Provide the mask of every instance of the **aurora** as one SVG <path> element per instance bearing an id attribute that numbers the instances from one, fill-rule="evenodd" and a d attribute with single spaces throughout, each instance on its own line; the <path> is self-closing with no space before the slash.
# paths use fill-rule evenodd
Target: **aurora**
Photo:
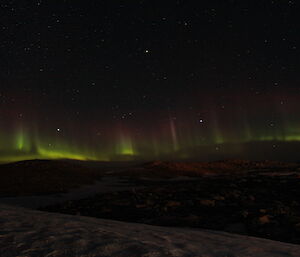
<path id="1" fill-rule="evenodd" d="M 170 159 L 182 160 L 191 158 L 194 159 L 201 158 L 208 155 L 219 157 L 241 157 L 245 151 L 245 145 L 253 143 L 258 143 L 269 144 L 274 148 L 278 149 L 282 143 L 300 143 L 300 131 L 297 121 L 287 122 L 279 127 L 272 123 L 268 124 L 270 126 L 258 126 L 257 121 L 254 128 L 249 120 L 246 127 L 244 122 L 237 122 L 234 128 L 221 127 L 220 123 L 221 121 L 215 113 L 212 119 L 202 120 L 201 124 L 192 123 L 187 117 L 182 124 L 178 118 L 174 119 L 170 118 L 156 127 L 153 132 L 150 128 L 138 133 L 133 133 L 134 129 L 130 128 L 123 129 L 117 128 L 104 131 L 102 135 L 97 134 L 87 133 L 88 129 L 81 131 L 85 134 L 81 134 L 71 129 L 45 129 L 39 130 L 39 126 L 27 126 L 20 122 L 16 125 L 10 125 L 10 130 L 5 129 L 4 127 L 0 129 L 0 162 L 8 162 L 32 159 L 71 159 L 83 161 L 108 161 Z"/>
<path id="2" fill-rule="evenodd" d="M 258 159 L 287 157 L 297 160 L 297 145 L 300 140 L 300 116 L 299 71 L 299 38 L 295 1 L 275 1 L 239 4 L 236 0 L 225 4 L 209 1 L 196 4 L 181 1 L 161 2 L 157 7 L 143 0 L 130 4 L 121 4 L 117 1 L 95 1 L 91 3 L 64 2 L 59 5 L 48 2 L 29 5 L 21 1 L 12 1 L 4 6 L 2 30 L 3 37 L 0 76 L 0 162 L 28 159 L 74 159 L 84 161 L 147 161 L 156 159 L 173 160 L 189 159 L 196 160 L 231 158 L 248 158 Z"/>
<path id="3" fill-rule="evenodd" d="M 193 109 L 189 111 L 160 112 L 148 119 L 143 116 L 138 116 L 134 119 L 125 119 L 121 122 L 116 123 L 109 119 L 98 119 L 96 115 L 91 115 L 90 119 L 79 122 L 74 119 L 65 120 L 48 112 L 47 122 L 44 121 L 40 113 L 24 109 L 21 117 L 4 108 L 0 110 L 0 162 L 8 162 L 31 159 L 72 159 L 84 161 L 148 161 L 160 159 L 169 160 L 198 160 L 232 158 L 251 158 L 258 159 L 271 158 L 278 159 L 282 155 L 286 160 L 289 155 L 291 160 L 297 159 L 298 145 L 300 141 L 300 120 L 297 115 L 298 109 L 298 99 L 291 94 L 283 97 L 290 100 L 283 105 L 276 97 L 272 97 L 267 108 L 262 98 L 256 98 L 255 105 L 251 104 L 253 97 L 247 96 L 243 98 L 250 105 L 244 105 L 243 109 L 236 107 L 240 106 L 240 100 L 218 108 L 211 103 L 217 102 L 217 98 L 198 104 L 197 111 Z M 259 149 L 255 149 L 252 144 L 257 145 Z"/>

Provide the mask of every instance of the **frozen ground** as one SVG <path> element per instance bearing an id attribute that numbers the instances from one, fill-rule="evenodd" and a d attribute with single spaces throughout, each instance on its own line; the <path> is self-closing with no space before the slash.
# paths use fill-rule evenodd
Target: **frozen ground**
<path id="1" fill-rule="evenodd" d="M 278 242 L 274 241 L 205 230 L 170 228 L 128 223 L 84 217 L 42 212 L 4 205 L 0 205 L 0 257 L 7 257 L 78 257 L 86 257 L 107 256 L 118 257 L 127 256 L 131 257 L 140 256 L 148 257 L 161 256 L 178 256 L 183 257 L 187 256 L 218 257 L 285 257 L 300 257 L 300 246 Z"/>

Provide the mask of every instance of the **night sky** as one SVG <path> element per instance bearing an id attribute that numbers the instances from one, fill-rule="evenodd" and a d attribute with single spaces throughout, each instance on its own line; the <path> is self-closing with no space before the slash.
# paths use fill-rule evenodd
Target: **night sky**
<path id="1" fill-rule="evenodd" d="M 185 1 L 181 0 L 163 1 L 74 0 L 46 1 L 3 0 L 0 4 L 0 156 L 0 161 L 11 161 L 38 158 L 63 158 L 110 161 L 119 160 L 188 159 L 205 160 L 223 158 L 276 158 L 293 153 L 300 143 L 300 116 L 299 57 L 300 25 L 297 1 L 278 0 L 242 1 L 226 0 L 212 1 Z"/>

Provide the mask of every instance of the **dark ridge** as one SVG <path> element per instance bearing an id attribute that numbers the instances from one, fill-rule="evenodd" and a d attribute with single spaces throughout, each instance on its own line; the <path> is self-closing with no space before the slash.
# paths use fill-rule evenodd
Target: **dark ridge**
<path id="1" fill-rule="evenodd" d="M 81 163 L 64 160 L 30 160 L 26 161 L 20 161 L 18 162 L 0 165 L 0 196 L 37 195 L 42 194 L 61 193 L 69 191 L 71 189 L 76 188 L 82 185 L 89 184 L 101 179 L 103 173 L 101 169 L 95 169 L 81 165 Z"/>

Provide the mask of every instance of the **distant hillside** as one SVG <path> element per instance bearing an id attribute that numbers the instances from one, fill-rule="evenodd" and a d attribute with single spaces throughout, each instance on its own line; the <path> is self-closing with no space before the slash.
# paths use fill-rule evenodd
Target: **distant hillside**
<path id="1" fill-rule="evenodd" d="M 52 193 L 65 192 L 72 188 L 75 188 L 81 185 L 91 183 L 97 179 L 101 179 L 101 171 L 98 169 L 94 169 L 85 167 L 78 162 L 58 160 L 32 160 L 28 161 L 22 161 L 14 163 L 0 165 L 0 196 L 30 195 L 35 194 L 47 194 Z"/>
<path id="2" fill-rule="evenodd" d="M 293 163 L 289 163 L 270 161 L 258 161 L 236 160 L 223 160 L 225 161 L 203 162 L 189 162 L 177 161 L 171 162 L 157 161 L 146 163 L 133 169 L 133 168 L 127 170 L 124 174 L 135 176 L 167 177 L 178 176 L 193 176 L 214 175 L 237 174 L 241 174 L 245 172 L 253 171 L 258 170 L 272 170 L 273 172 L 278 170 L 283 171 L 300 167 L 300 165 Z"/>
<path id="3" fill-rule="evenodd" d="M 258 162 L 239 160 L 230 160 L 210 162 L 168 162 L 158 161 L 139 164 L 132 162 L 111 162 L 106 163 L 98 162 L 86 162 L 67 160 L 30 160 L 0 165 L 0 196 L 17 196 L 58 193 L 66 192 L 74 188 L 100 180 L 103 175 L 108 176 L 122 176 L 143 177 L 170 178 L 180 176 L 185 176 L 194 177 L 206 175 L 214 175 L 243 174 L 250 171 L 261 170 L 276 172 L 277 171 L 288 171 L 292 169 L 298 169 L 299 165 L 292 163 L 285 163 L 269 161 Z"/>

